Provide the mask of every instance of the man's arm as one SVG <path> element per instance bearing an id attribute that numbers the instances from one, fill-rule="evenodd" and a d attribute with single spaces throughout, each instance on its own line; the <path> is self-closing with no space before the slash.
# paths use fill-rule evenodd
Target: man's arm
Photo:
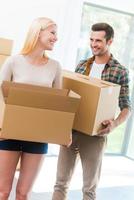
<path id="1" fill-rule="evenodd" d="M 121 124 L 129 117 L 131 110 L 130 94 L 129 89 L 129 73 L 127 69 L 122 66 L 122 70 L 118 71 L 117 70 L 118 74 L 116 75 L 120 74 L 120 79 L 119 83 L 121 86 L 121 88 L 119 98 L 119 106 L 121 111 L 120 112 L 117 118 L 113 120 L 106 120 L 102 122 L 102 129 L 97 133 L 101 136 L 109 133 L 115 128 Z"/>

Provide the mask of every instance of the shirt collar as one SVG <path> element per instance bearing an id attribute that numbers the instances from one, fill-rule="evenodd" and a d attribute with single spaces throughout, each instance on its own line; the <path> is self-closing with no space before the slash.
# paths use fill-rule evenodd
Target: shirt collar
<path id="1" fill-rule="evenodd" d="M 108 62 L 107 63 L 105 67 L 107 68 L 113 66 L 114 64 L 114 60 L 115 60 L 112 54 L 111 55 Z M 95 56 L 93 56 L 87 60 L 87 65 L 90 66 L 92 65 L 95 59 Z"/>

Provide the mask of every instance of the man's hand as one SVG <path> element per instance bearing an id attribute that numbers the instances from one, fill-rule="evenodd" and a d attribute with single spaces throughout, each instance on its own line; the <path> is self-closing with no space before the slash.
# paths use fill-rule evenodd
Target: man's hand
<path id="1" fill-rule="evenodd" d="M 129 108 L 124 108 L 119 114 L 117 118 L 114 120 L 106 120 L 102 122 L 102 126 L 103 126 L 101 130 L 99 131 L 98 132 L 98 136 L 104 136 L 108 134 L 115 128 L 121 124 L 129 117 L 131 112 Z"/>
<path id="2" fill-rule="evenodd" d="M 98 136 L 104 136 L 110 133 L 116 126 L 115 120 L 106 120 L 102 122 L 102 128 L 99 132 L 98 130 Z"/>

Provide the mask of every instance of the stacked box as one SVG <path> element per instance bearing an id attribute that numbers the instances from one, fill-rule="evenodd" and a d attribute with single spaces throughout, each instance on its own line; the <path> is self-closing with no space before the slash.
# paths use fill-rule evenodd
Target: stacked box
<path id="1" fill-rule="evenodd" d="M 11 54 L 13 43 L 13 41 L 9 39 L 1 38 L 0 39 L 0 68 L 2 66 L 5 61 Z"/>

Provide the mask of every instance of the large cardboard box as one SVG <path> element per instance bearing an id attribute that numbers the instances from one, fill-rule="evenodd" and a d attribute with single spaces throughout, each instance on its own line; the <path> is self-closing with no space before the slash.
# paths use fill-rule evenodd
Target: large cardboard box
<path id="1" fill-rule="evenodd" d="M 74 122 L 73 129 L 74 129 L 89 135 L 97 135 L 97 133 L 102 127 L 101 123 L 105 120 L 112 119 L 114 118 L 116 111 L 118 100 L 120 90 L 120 86 L 109 82 L 103 81 L 99 79 L 93 78 L 83 75 L 76 73 L 65 71 L 63 71 L 63 88 L 69 89 L 72 90 L 80 95 L 81 97 L 80 105 L 77 111 Z"/>
<path id="2" fill-rule="evenodd" d="M 12 50 L 13 42 L 13 40 L 2 38 L 0 38 L 0 54 L 5 55 L 10 55 Z"/>
<path id="3" fill-rule="evenodd" d="M 80 96 L 70 90 L 49 88 L 18 83 L 4 82 L 1 89 L 0 98 L 0 125 L 1 129 L 0 136 L 2 138 L 15 139 L 31 141 L 44 142 L 59 144 L 63 144 L 64 145 L 68 144 L 70 140 L 74 117 L 80 101 Z"/>
<path id="4" fill-rule="evenodd" d="M 5 61 L 9 56 L 4 55 L 0 55 L 0 67 L 3 65 Z"/>

